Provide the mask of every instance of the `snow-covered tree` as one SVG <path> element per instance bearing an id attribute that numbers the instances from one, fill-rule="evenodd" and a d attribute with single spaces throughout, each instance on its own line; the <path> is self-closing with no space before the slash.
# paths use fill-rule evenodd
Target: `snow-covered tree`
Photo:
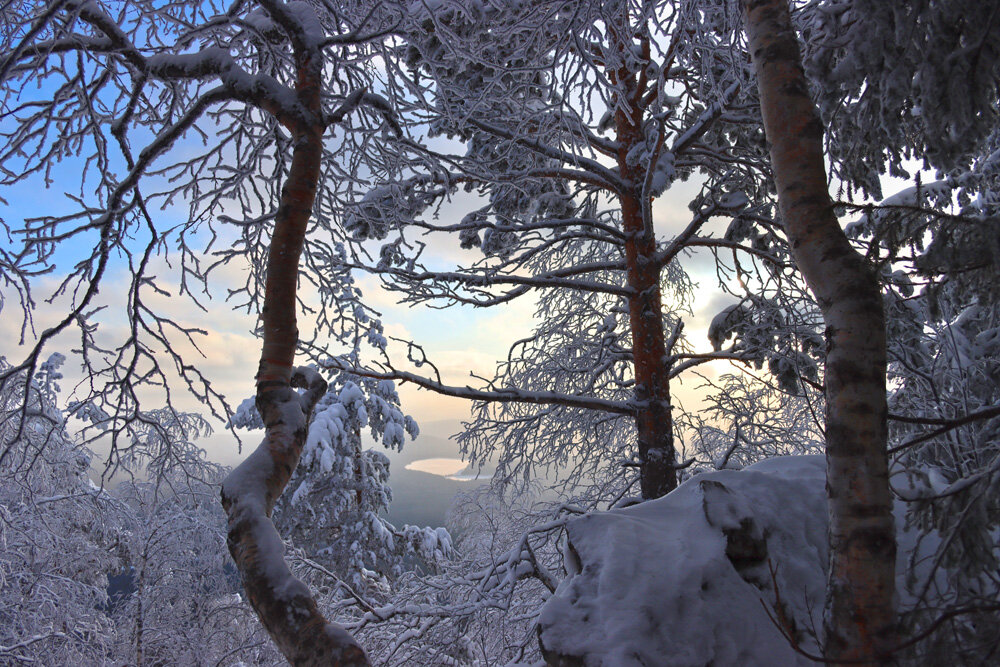
<path id="1" fill-rule="evenodd" d="M 536 440 L 538 455 L 508 457 L 518 471 L 594 455 L 602 466 L 635 465 L 643 497 L 661 496 L 676 485 L 676 461 L 669 382 L 676 370 L 716 357 L 742 357 L 735 351 L 694 355 L 679 342 L 684 303 L 665 303 L 664 294 L 687 295 L 687 279 L 679 262 L 683 251 L 696 247 L 731 250 L 751 259 L 781 264 L 783 254 L 768 245 L 774 234 L 761 233 L 756 247 L 744 237 L 718 238 L 704 232 L 712 218 L 742 215 L 743 224 L 770 223 L 764 148 L 746 62 L 733 42 L 736 16 L 722 3 L 687 2 L 535 3 L 469 3 L 414 3 L 405 17 L 406 67 L 389 67 L 389 85 L 406 91 L 422 123 L 412 130 L 462 141 L 466 154 L 446 154 L 410 143 L 408 148 L 427 165 L 407 180 L 373 190 L 355 207 L 351 224 L 364 248 L 381 243 L 377 263 L 358 260 L 410 303 L 431 301 L 493 307 L 526 295 L 538 296 L 542 323 L 532 336 L 517 344 L 493 381 L 481 390 L 441 385 L 439 380 L 392 368 L 380 375 L 488 403 L 476 409 L 487 434 L 469 438 L 467 451 L 475 460 L 490 454 L 503 423 L 553 433 Z M 690 204 L 691 220 L 679 229 L 656 229 L 652 204 L 676 183 L 692 177 L 705 183 Z M 444 233 L 475 257 L 452 270 L 442 270 L 419 235 L 440 238 Z M 425 212 L 462 190 L 478 196 L 477 206 L 457 223 L 440 221 Z M 635 422 L 618 440 L 603 437 L 604 425 L 630 418 Z M 589 440 L 573 439 L 583 429 L 591 429 L 602 442 L 588 451 Z M 560 438 L 546 423 L 564 419 L 574 425 Z M 606 353 L 599 344 L 612 325 L 617 342 Z M 573 326 L 556 333 L 560 318 Z"/>
<path id="2" fill-rule="evenodd" d="M 0 590 L 0 663 L 19 664 L 35 661 L 47 664 L 99 664 L 112 645 L 113 624 L 100 610 L 106 602 L 107 573 L 117 565 L 111 549 L 116 529 L 107 501 L 89 479 L 91 454 L 67 436 L 64 416 L 54 402 L 62 357 L 56 353 L 42 363 L 33 382 L 22 372 L 14 375 L 0 390 L 0 433 L 4 447 L 0 464 Z M 0 357 L 0 368 L 7 372 L 11 366 Z"/>
<path id="3" fill-rule="evenodd" d="M 256 664 L 278 664 L 282 658 L 268 641 L 251 608 L 241 598 L 238 577 L 225 548 L 225 517 L 218 503 L 219 484 L 225 471 L 204 463 L 201 480 L 180 469 L 156 476 L 154 482 L 133 481 L 120 483 L 110 494 L 116 506 L 115 554 L 119 558 L 122 586 L 118 599 L 110 601 L 108 613 L 114 622 L 115 657 L 123 663 L 138 665 L 180 664 L 207 665 L 239 661 Z"/>
<path id="4" fill-rule="evenodd" d="M 554 591 L 565 574 L 560 551 L 562 530 L 569 519 L 584 512 L 576 507 L 536 502 L 532 493 L 484 488 L 461 497 L 455 506 L 456 554 L 435 572 L 409 571 L 402 577 L 392 595 L 382 603 L 356 604 L 356 619 L 348 624 L 364 641 L 374 658 L 388 664 L 483 665 L 537 664 L 539 656 L 535 635 L 535 619 L 542 604 Z"/>
<path id="5" fill-rule="evenodd" d="M 415 419 L 401 412 L 399 396 L 392 381 L 375 381 L 341 372 L 330 381 L 331 388 L 317 405 L 298 467 L 274 512 L 274 522 L 311 563 L 320 566 L 318 578 L 333 591 L 326 597 L 333 597 L 338 588 L 343 595 L 363 595 L 372 600 L 384 597 L 404 570 L 419 566 L 432 569 L 452 552 L 450 537 L 443 528 L 395 527 L 384 518 L 392 498 L 388 457 L 376 450 L 363 448 L 362 434 L 367 432 L 388 450 L 400 450 L 407 435 L 413 438 L 419 433 Z M 243 403 L 234 420 L 237 426 L 260 428 L 260 418 L 250 400 Z"/>
<path id="6" fill-rule="evenodd" d="M 687 474 L 718 469 L 740 469 L 763 459 L 786 455 L 822 453 L 824 445 L 822 416 L 824 412 L 821 392 L 807 385 L 796 393 L 784 391 L 764 377 L 755 377 L 745 370 L 725 374 L 714 380 L 706 379 L 702 388 L 707 392 L 699 411 L 682 411 L 679 426 L 686 441 L 691 442 L 693 462 Z"/>
<path id="7" fill-rule="evenodd" d="M 456 439 L 471 462 L 495 461 L 494 483 L 504 486 L 530 488 L 531 480 L 544 479 L 581 501 L 584 496 L 594 503 L 628 492 L 636 494 L 638 462 L 635 457 L 636 427 L 633 415 L 593 407 L 484 400 L 473 403 L 472 417 Z M 498 392 L 513 387 L 519 391 L 595 397 L 611 404 L 628 404 L 634 393 L 627 306 L 619 297 L 584 291 L 552 289 L 539 292 L 535 317 L 538 324 L 529 335 L 515 343 L 506 360 L 500 362 L 487 388 Z M 688 303 L 693 285 L 677 264 L 672 264 L 675 274 L 662 282 L 662 293 L 670 303 Z M 672 312 L 664 317 L 667 330 L 680 330 L 682 314 Z M 671 350 L 681 355 L 690 349 L 685 339 L 678 337 Z M 593 276 L 613 284 L 622 278 L 608 273 Z"/>
<path id="8" fill-rule="evenodd" d="M 908 634 L 931 636 L 910 649 L 922 660 L 935 660 L 933 656 L 962 655 L 972 663 L 997 647 L 987 637 L 996 620 L 995 586 L 982 584 L 995 569 L 994 539 L 1000 498 L 991 490 L 1000 464 L 1000 377 L 998 371 L 996 274 L 1000 264 L 993 240 L 998 232 L 996 176 L 990 177 L 990 160 L 978 155 L 966 173 L 959 172 L 934 182 L 917 182 L 874 205 L 849 207 L 864 212 L 848 229 L 868 255 L 878 262 L 887 314 L 889 375 L 889 448 L 900 481 L 897 492 L 912 503 L 910 519 L 927 530 L 947 534 L 933 560 L 949 577 L 959 579 L 943 593 L 931 587 L 920 591 L 913 608 L 902 609 L 902 626 Z M 988 155 L 995 151 L 992 137 L 981 149 Z"/>
<path id="9" fill-rule="evenodd" d="M 834 175 L 848 188 L 881 198 L 883 174 L 907 177 L 914 171 L 914 163 L 962 172 L 970 161 L 990 158 L 979 149 L 995 133 L 1000 114 L 997 104 L 1000 74 L 1000 35 L 994 3 L 971 0 L 916 0 L 905 3 L 880 2 L 876 0 L 803 0 L 796 17 L 805 43 L 805 67 L 818 95 L 819 109 L 828 128 L 829 152 Z"/>
<path id="10" fill-rule="evenodd" d="M 849 229 L 880 272 L 888 323 L 890 451 L 899 472 L 901 496 L 912 501 L 910 520 L 946 536 L 933 558 L 934 566 L 958 578 L 945 594 L 933 587 L 920 590 L 912 607 L 902 609 L 901 627 L 907 636 L 927 638 L 910 646 L 908 659 L 931 662 L 956 655 L 973 664 L 998 649 L 990 629 L 997 625 L 994 542 L 1000 501 L 995 491 L 1000 403 L 996 359 L 997 274 L 1000 269 L 1000 168 L 997 120 L 1000 115 L 1000 26 L 994 4 L 959 1 L 898 3 L 838 0 L 804 3 L 797 17 L 806 43 L 805 60 L 827 126 L 830 164 L 848 192 L 869 194 L 868 202 L 841 202 L 859 216 Z M 912 187 L 883 193 L 881 173 L 913 180 Z"/>
<path id="11" fill-rule="evenodd" d="M 948 393 L 954 398 L 976 395 L 983 366 L 967 356 L 949 354 L 962 339 L 988 349 L 990 336 L 977 339 L 976 327 L 990 328 L 978 315 L 993 289 L 982 276 L 994 274 L 998 256 L 988 240 L 996 231 L 994 142 L 1000 69 L 992 55 L 1000 42 L 995 7 L 961 2 L 896 4 L 848 0 L 805 2 L 797 15 L 821 111 L 828 122 L 827 155 L 845 190 L 880 198 L 882 175 L 909 176 L 904 160 L 916 158 L 941 170 L 941 181 L 911 189 L 876 205 L 855 206 L 867 211 L 852 233 L 869 241 L 862 260 L 845 242 L 827 193 L 822 125 L 805 79 L 788 2 L 743 3 L 783 217 L 793 243 L 793 255 L 818 299 L 827 326 L 826 395 L 826 434 L 831 522 L 830 566 L 824 647 L 826 658 L 881 662 L 930 633 L 952 615 L 996 611 L 996 605 L 981 602 L 995 596 L 995 586 L 981 579 L 982 566 L 969 565 L 970 584 L 952 590 L 975 590 L 965 611 L 955 600 L 937 602 L 951 609 L 929 619 L 908 643 L 901 641 L 894 606 L 892 522 L 886 451 L 888 409 L 884 401 L 886 364 L 895 383 L 892 408 L 917 409 L 915 414 L 893 414 L 892 419 L 903 424 L 943 425 L 941 430 L 894 446 L 892 452 L 904 451 L 971 422 L 993 417 L 990 408 L 968 410 L 956 420 L 926 410 Z M 962 449 L 990 458 L 990 426 Z M 991 548 L 966 550 L 965 556 L 992 567 Z M 909 496 L 929 500 L 939 493 L 925 486 Z M 956 540 L 948 539 L 935 559 L 939 565 L 949 550 Z M 885 309 L 875 295 L 876 280 L 885 288 Z M 924 589 L 917 602 L 933 608 Z M 957 215 L 946 210 L 954 199 L 961 208 Z M 914 295 L 914 283 L 927 281 L 926 287 Z M 938 523 L 949 530 L 964 522 Z M 953 626 L 953 637 L 970 636 Z M 948 314 L 940 318 L 941 296 Z M 970 504 L 960 514 L 975 513 Z M 980 534 L 992 530 L 980 523 Z"/>
<path id="12" fill-rule="evenodd" d="M 22 423 L 25 383 L 9 383 L 14 392 L 3 396 L 5 435 L 10 448 L 0 471 L 0 538 L 4 546 L 0 567 L 3 578 L 4 614 L 0 653 L 5 663 L 82 664 L 237 664 L 240 659 L 258 664 L 277 664 L 281 658 L 268 642 L 251 609 L 237 593 L 239 585 L 225 550 L 225 517 L 216 499 L 223 470 L 206 462 L 190 440 L 199 434 L 198 420 L 190 430 L 173 425 L 174 453 L 187 452 L 187 459 L 163 469 L 155 461 L 132 459 L 129 480 L 123 480 L 112 489 L 95 486 L 89 478 L 102 472 L 90 465 L 94 455 L 67 434 L 67 419 L 77 413 L 60 409 L 57 398 L 63 356 L 57 353 L 40 365 L 28 397 L 30 419 Z M 147 422 L 153 423 L 157 416 L 146 413 Z M 140 481 L 134 474 L 156 480 Z"/>
<path id="13" fill-rule="evenodd" d="M 852 247 L 838 222 L 828 188 L 824 161 L 823 128 L 809 92 L 788 0 L 742 3 L 749 46 L 754 63 L 780 209 L 795 261 L 816 298 L 825 323 L 826 351 L 824 381 L 826 391 L 825 434 L 830 522 L 829 568 L 824 621 L 824 655 L 831 660 L 883 661 L 896 644 L 895 581 L 896 536 L 894 529 L 886 447 L 887 430 L 885 317 L 875 271 Z"/>
<path id="14" fill-rule="evenodd" d="M 222 551 L 226 519 L 211 502 L 222 475 L 189 442 L 208 426 L 175 408 L 173 387 L 185 387 L 221 418 L 231 411 L 196 358 L 199 312 L 224 266 L 246 270 L 237 304 L 260 316 L 263 342 L 256 401 L 237 416 L 266 427 L 264 443 L 223 485 L 229 539 L 248 596 L 286 658 L 302 664 L 364 664 L 359 645 L 343 629 L 326 622 L 320 608 L 361 634 L 379 660 L 401 664 L 492 664 L 537 659 L 532 639 L 539 606 L 556 588 L 573 555 L 558 552 L 570 507 L 538 515 L 523 498 L 493 494 L 469 500 L 454 560 L 448 536 L 439 531 L 387 525 L 382 515 L 390 499 L 387 458 L 362 447 L 362 434 L 397 449 L 416 423 L 403 415 L 391 378 L 479 401 L 474 426 L 462 439 L 476 460 L 499 452 L 504 482 L 567 466 L 566 484 L 616 506 L 636 482 L 647 499 L 669 492 L 680 477 L 818 445 L 820 413 L 833 414 L 831 461 L 843 453 L 845 414 L 835 399 L 846 374 L 839 329 L 825 370 L 818 315 L 830 316 L 849 276 L 877 277 L 888 320 L 889 441 L 898 469 L 895 490 L 913 503 L 910 520 L 941 536 L 930 564 L 950 580 L 948 587 L 917 580 L 897 643 L 889 631 L 878 637 L 876 651 L 982 660 L 997 648 L 995 550 L 1000 467 L 997 321 L 999 134 L 996 132 L 999 22 L 991 3 L 809 0 L 791 15 L 806 41 L 805 65 L 825 123 L 827 158 L 847 193 L 873 199 L 836 203 L 859 218 L 849 230 L 869 269 L 807 274 L 821 307 L 816 309 L 790 265 L 784 225 L 796 229 L 791 211 L 776 212 L 749 57 L 741 41 L 735 2 L 16 1 L 0 6 L 0 182 L 14 193 L 58 186 L 69 192 L 63 203 L 36 197 L 37 217 L 5 222 L 0 248 L 3 317 L 20 316 L 27 355 L 0 369 L 0 659 L 46 663 L 273 663 L 278 658 L 234 594 Z M 515 298 L 537 299 L 538 327 L 513 348 L 483 389 L 451 386 L 395 367 L 378 316 L 362 303 L 354 269 L 376 272 L 409 303 L 502 305 Z M 685 250 L 708 247 L 735 302 L 714 318 L 709 353 L 682 335 L 691 282 L 683 270 Z M 676 417 L 669 382 L 707 359 L 730 359 L 763 371 L 760 382 L 741 374 L 720 378 L 708 411 Z M 67 413 L 86 423 L 81 441 L 66 435 L 66 416 L 54 407 L 60 359 L 43 353 L 64 332 L 75 332 L 84 375 Z M 655 221 L 653 202 L 665 201 L 678 182 L 698 180 L 690 217 L 675 230 Z M 833 590 L 827 651 L 871 658 L 869 639 L 835 641 L 852 622 Z M 116 470 L 136 474 L 112 492 L 91 487 L 86 445 L 110 447 L 105 475 Z M 941 171 L 881 203 L 879 175 L 908 175 L 910 157 Z M 808 142 L 813 165 L 823 163 L 815 119 L 767 128 Z M 125 567 L 135 590 L 114 605 L 105 599 L 106 575 Z M 467 260 L 452 271 L 439 265 L 432 248 L 439 242 L 456 245 Z M 269 516 L 289 535 L 295 575 L 316 588 L 315 599 L 281 561 L 284 545 Z M 441 221 L 434 208 L 451 198 L 472 210 L 459 221 Z M 875 330 L 874 289 L 853 313 Z M 891 559 L 861 554 L 858 581 Z M 804 79 L 781 89 L 796 103 L 808 102 Z M 825 193 L 818 203 L 828 230 L 837 225 Z M 723 236 L 707 232 L 719 217 L 731 219 Z M 872 420 L 847 418 L 846 427 L 863 430 Z M 415 345 L 408 349 L 414 365 L 428 367 Z M 368 349 L 384 367 L 364 370 Z M 194 315 L 179 316 L 178 294 Z M 298 352 L 316 365 L 295 367 Z"/>
<path id="15" fill-rule="evenodd" d="M 17 241 L 4 246 L 0 272 L 13 297 L 4 306 L 21 306 L 25 333 L 35 338 L 24 360 L 0 374 L 0 385 L 37 370 L 43 349 L 57 334 L 76 328 L 87 380 L 81 400 L 103 413 L 114 459 L 144 428 L 141 400 L 149 388 L 171 409 L 169 388 L 178 382 L 221 418 L 229 414 L 225 401 L 194 359 L 202 329 L 162 308 L 168 282 L 156 276 L 173 269 L 179 295 L 188 299 L 194 313 L 205 308 L 214 269 L 233 262 L 246 271 L 247 281 L 233 293 L 251 313 L 260 313 L 263 347 L 257 379 L 259 407 L 266 427 L 265 444 L 224 485 L 224 504 L 230 516 L 230 544 L 251 601 L 282 650 L 292 660 L 342 659 L 363 664 L 363 652 L 343 631 L 323 620 L 307 590 L 288 573 L 268 514 L 296 465 L 311 409 L 326 388 L 312 372 L 295 370 L 299 267 L 318 289 L 318 325 L 336 335 L 331 321 L 351 332 L 376 328 L 342 268 L 337 222 L 341 196 L 356 183 L 352 174 L 378 169 L 380 139 L 395 129 L 386 101 L 368 88 L 372 46 L 390 29 L 376 3 L 265 0 L 189 2 L 50 1 L 5 3 L 0 38 L 0 161 L 4 186 L 49 187 L 61 163 L 72 159 L 75 172 L 64 209 L 41 205 L 37 215 L 17 225 Z M 38 290 L 48 288 L 61 298 L 62 313 L 44 331 L 33 330 Z M 115 301 L 104 287 L 121 272 L 126 276 Z M 178 222 L 169 206 L 180 201 L 188 206 Z M 55 270 L 58 280 L 44 287 L 36 278 Z M 301 400 L 291 385 L 310 386 Z M 106 325 L 126 321 L 117 332 Z"/>

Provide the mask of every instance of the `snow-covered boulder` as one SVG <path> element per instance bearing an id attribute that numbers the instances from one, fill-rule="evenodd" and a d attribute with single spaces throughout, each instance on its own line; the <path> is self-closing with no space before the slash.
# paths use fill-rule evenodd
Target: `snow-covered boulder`
<path id="1" fill-rule="evenodd" d="M 568 524 L 567 561 L 570 572 L 544 607 L 537 627 L 543 653 L 550 665 L 611 667 L 739 665 L 743 667 L 814 664 L 794 651 L 779 625 L 809 653 L 818 653 L 814 637 L 821 624 L 827 557 L 827 517 L 825 493 L 825 463 L 822 455 L 774 458 L 738 471 L 719 471 L 695 476 L 665 497 L 623 509 L 588 515 Z"/>

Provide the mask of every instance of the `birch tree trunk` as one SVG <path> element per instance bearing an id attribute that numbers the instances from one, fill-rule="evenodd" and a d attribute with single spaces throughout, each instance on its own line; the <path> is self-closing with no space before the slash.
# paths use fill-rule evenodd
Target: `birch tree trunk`
<path id="1" fill-rule="evenodd" d="M 830 521 L 830 556 L 824 626 L 824 656 L 835 662 L 885 664 L 896 641 L 895 588 L 895 536 L 887 468 L 886 345 L 884 313 L 876 276 L 861 256 L 852 249 L 835 216 L 827 185 L 823 149 L 823 127 L 809 94 L 787 0 L 742 0 L 746 31 L 757 76 L 763 117 L 778 194 L 779 208 L 796 263 L 819 303 L 826 327 L 827 356 L 825 365 L 827 486 Z"/>
<path id="2" fill-rule="evenodd" d="M 296 52 L 298 75 L 295 90 L 302 106 L 312 114 L 310 120 L 290 123 L 294 141 L 291 166 L 283 189 L 269 249 L 264 300 L 261 315 L 263 334 L 262 352 L 256 382 L 256 405 L 266 428 L 262 444 L 224 480 L 221 500 L 228 517 L 228 547 L 241 575 L 248 599 L 279 649 L 291 664 L 304 667 L 359 666 L 369 664 L 362 648 L 344 628 L 325 620 L 307 586 L 292 575 L 283 558 L 284 545 L 270 517 L 276 501 L 288 483 L 300 457 L 313 408 L 326 391 L 326 382 L 314 370 L 293 367 L 298 338 L 296 311 L 299 261 L 319 182 L 323 132 L 320 98 L 321 60 L 318 53 Z M 307 389 L 301 396 L 294 387 Z"/>

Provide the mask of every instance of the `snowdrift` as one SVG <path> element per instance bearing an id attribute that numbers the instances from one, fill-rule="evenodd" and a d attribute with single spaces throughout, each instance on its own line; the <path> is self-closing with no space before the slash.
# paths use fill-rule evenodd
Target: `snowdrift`
<path id="1" fill-rule="evenodd" d="M 538 630 L 540 645 L 549 665 L 597 667 L 739 665 L 743 667 L 815 664 L 795 651 L 778 626 L 809 653 L 819 653 L 815 639 L 821 627 L 827 557 L 827 517 L 825 493 L 825 462 L 823 456 L 798 456 L 770 459 L 739 471 L 717 471 L 693 477 L 664 498 L 621 509 L 586 516 L 569 524 L 566 560 L 570 572 L 541 611 Z M 901 534 L 899 572 L 904 573 L 906 553 L 916 542 L 913 535 Z M 903 504 L 897 504 L 897 528 L 902 526 Z M 924 539 L 921 549 L 934 546 Z"/>

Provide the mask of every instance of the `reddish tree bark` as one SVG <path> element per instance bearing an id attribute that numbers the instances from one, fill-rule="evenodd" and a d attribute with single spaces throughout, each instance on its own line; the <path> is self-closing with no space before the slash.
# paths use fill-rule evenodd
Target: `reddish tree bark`
<path id="1" fill-rule="evenodd" d="M 809 94 L 787 0 L 742 0 L 746 30 L 757 76 L 763 116 L 782 219 L 795 261 L 818 301 L 826 326 L 827 355 L 825 364 L 827 487 L 830 521 L 830 556 L 824 630 L 825 656 L 833 662 L 885 664 L 896 641 L 895 586 L 896 547 L 887 466 L 886 348 L 885 325 L 881 296 L 873 270 L 850 245 L 837 220 L 828 190 L 823 153 L 823 127 Z"/>
<path id="2" fill-rule="evenodd" d="M 326 382 L 313 370 L 293 367 L 298 338 L 296 314 L 298 266 L 319 181 L 324 129 L 320 105 L 321 58 L 300 44 L 296 49 L 298 75 L 295 87 L 300 104 L 311 115 L 304 120 L 282 119 L 293 133 L 294 146 L 289 174 L 284 185 L 269 249 L 262 317 L 263 343 L 256 383 L 256 405 L 266 428 L 262 444 L 223 482 L 222 501 L 228 517 L 228 546 L 241 575 L 248 599 L 283 655 L 295 666 L 358 666 L 370 664 L 362 648 L 344 628 L 325 620 L 307 586 L 292 575 L 283 558 L 283 543 L 270 517 L 276 501 L 287 484 L 300 458 L 313 408 L 326 391 Z M 301 396 L 295 386 L 307 389 Z"/>
<path id="3" fill-rule="evenodd" d="M 641 493 L 643 498 L 650 499 L 661 497 L 676 488 L 676 456 L 673 442 L 672 411 L 670 400 L 669 371 L 663 326 L 661 294 L 659 283 L 660 270 L 655 257 L 656 248 L 655 239 L 644 227 L 641 209 L 637 196 L 621 197 L 624 230 L 628 236 L 626 243 L 627 284 L 635 293 L 628 299 L 635 379 L 635 394 Z"/>
<path id="4" fill-rule="evenodd" d="M 629 164 L 628 154 L 638 145 L 646 143 L 642 128 L 643 112 L 638 92 L 645 87 L 638 79 L 645 75 L 623 68 L 609 72 L 609 77 L 619 94 L 615 120 L 618 169 L 623 180 L 632 190 L 620 195 L 622 223 L 626 238 L 625 252 L 627 283 L 632 293 L 628 299 L 635 382 L 636 417 L 641 494 L 644 499 L 658 498 L 676 488 L 676 455 L 673 442 L 672 409 L 670 401 L 669 372 L 663 322 L 659 264 L 656 260 L 656 240 L 652 229 L 643 218 L 642 188 L 646 164 Z M 624 36 L 627 31 L 611 32 L 619 51 L 629 47 Z"/>

